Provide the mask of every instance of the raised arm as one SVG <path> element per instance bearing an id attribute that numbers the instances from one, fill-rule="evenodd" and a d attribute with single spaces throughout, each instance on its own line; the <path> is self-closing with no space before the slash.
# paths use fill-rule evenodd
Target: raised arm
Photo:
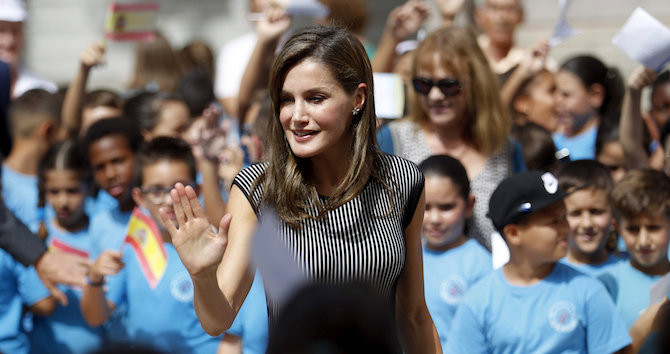
<path id="1" fill-rule="evenodd" d="M 264 18 L 257 23 L 256 30 L 258 38 L 241 80 L 238 98 L 238 117 L 240 122 L 244 123 L 246 114 L 252 103 L 255 92 L 259 89 L 265 88 L 268 82 L 270 67 L 274 58 L 276 49 L 281 35 L 289 29 L 291 22 L 290 17 L 286 14 L 284 9 L 278 6 L 271 6 L 266 10 Z"/>
<path id="2" fill-rule="evenodd" d="M 511 107 L 514 97 L 525 82 L 544 69 L 547 56 L 550 48 L 547 40 L 543 40 L 526 49 L 523 59 L 517 68 L 505 82 L 500 91 L 501 99 L 505 107 Z"/>
<path id="3" fill-rule="evenodd" d="M 420 0 L 409 0 L 404 4 L 392 10 L 388 16 L 387 21 L 374 57 L 372 61 L 372 68 L 374 72 L 389 72 L 392 70 L 396 57 L 395 49 L 398 44 L 410 35 L 417 32 L 423 23 L 428 17 L 430 12 L 427 4 Z"/>
<path id="4" fill-rule="evenodd" d="M 161 209 L 161 215 L 182 262 L 187 269 L 192 279 L 194 287 L 194 308 L 203 329 L 210 335 L 219 335 L 230 327 L 250 288 L 253 280 L 253 270 L 249 264 L 251 247 L 251 239 L 257 223 L 257 219 L 251 206 L 240 189 L 234 186 L 231 191 L 228 204 L 231 212 L 222 218 L 217 232 L 213 231 L 193 189 L 178 183 L 171 192 L 177 224 L 169 220 L 165 211 Z"/>
<path id="5" fill-rule="evenodd" d="M 619 125 L 620 139 L 623 149 L 627 168 L 630 169 L 649 167 L 649 158 L 643 145 L 643 122 L 640 105 L 642 89 L 653 82 L 657 76 L 654 71 L 643 66 L 640 66 L 630 75 L 627 82 L 626 89 L 622 104 L 622 111 Z"/>
<path id="6" fill-rule="evenodd" d="M 406 263 L 397 285 L 396 296 L 396 311 L 399 333 L 399 337 L 405 353 L 442 353 L 439 337 L 425 302 L 421 237 L 421 229 L 423 220 L 425 199 L 425 189 L 418 203 L 411 222 L 405 231 L 405 237 L 407 252 Z"/>
<path id="7" fill-rule="evenodd" d="M 85 94 L 85 90 L 90 70 L 95 66 L 100 64 L 104 56 L 105 48 L 103 42 L 94 42 L 87 47 L 81 55 L 79 68 L 74 78 L 70 83 L 66 92 L 61 110 L 62 122 L 60 136 L 62 138 L 73 138 L 77 136 L 81 125 L 83 105 Z"/>

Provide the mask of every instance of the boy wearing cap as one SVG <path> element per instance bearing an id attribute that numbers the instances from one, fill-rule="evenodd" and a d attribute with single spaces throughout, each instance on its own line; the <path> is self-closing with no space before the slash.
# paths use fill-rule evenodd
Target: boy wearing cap
<path id="1" fill-rule="evenodd" d="M 477 352 L 510 353 L 565 352 L 580 353 L 612 353 L 629 346 L 631 340 L 603 286 L 596 280 L 558 261 L 566 255 L 569 229 L 564 202 L 564 194 L 553 174 L 531 171 L 506 178 L 496 189 L 489 200 L 489 217 L 506 242 L 510 253 L 509 263 L 485 277 L 471 287 L 456 313 L 448 338 L 447 353 Z"/>

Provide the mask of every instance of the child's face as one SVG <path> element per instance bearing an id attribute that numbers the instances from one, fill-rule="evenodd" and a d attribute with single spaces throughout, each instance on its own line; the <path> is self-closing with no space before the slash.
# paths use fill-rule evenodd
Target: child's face
<path id="1" fill-rule="evenodd" d="M 670 82 L 667 82 L 656 87 L 653 91 L 651 97 L 651 111 L 649 111 L 661 128 L 670 117 Z"/>
<path id="2" fill-rule="evenodd" d="M 133 197 L 136 203 L 148 210 L 153 218 L 162 229 L 164 228 L 159 212 L 160 207 L 166 207 L 169 209 L 168 216 L 171 220 L 175 220 L 175 215 L 172 206 L 172 201 L 169 192 L 177 182 L 194 185 L 194 182 L 188 165 L 184 162 L 176 160 L 160 160 L 156 162 L 142 167 L 142 184 L 140 188 L 133 188 Z"/>
<path id="3" fill-rule="evenodd" d="M 429 176 L 426 177 L 425 209 L 423 223 L 423 236 L 429 248 L 441 248 L 457 241 L 463 235 L 466 218 L 472 215 L 472 203 L 466 200 L 460 195 L 458 186 L 455 185 L 450 178 L 438 176 Z"/>
<path id="4" fill-rule="evenodd" d="M 556 75 L 557 93 L 556 99 L 558 112 L 559 124 L 575 134 L 583 124 L 597 112 L 588 90 L 576 75 L 568 71 L 562 70 Z"/>
<path id="5" fill-rule="evenodd" d="M 75 225 L 82 220 L 84 213 L 85 187 L 81 180 L 79 171 L 56 169 L 45 172 L 45 200 L 52 206 L 56 213 L 57 220 L 60 226 L 67 227 Z"/>
<path id="6" fill-rule="evenodd" d="M 641 216 L 630 219 L 625 218 L 621 218 L 620 233 L 631 256 L 631 263 L 639 269 L 653 271 L 657 267 L 666 267 L 668 260 L 668 240 L 670 236 L 670 219 L 659 214 L 650 216 Z"/>
<path id="7" fill-rule="evenodd" d="M 150 134 L 154 137 L 158 136 L 181 137 L 189 127 L 190 113 L 186 104 L 181 101 L 173 100 L 164 102 L 160 111 L 158 122 Z"/>
<path id="8" fill-rule="evenodd" d="M 567 218 L 570 228 L 570 236 L 569 243 L 570 251 L 573 252 L 591 255 L 600 252 L 605 252 L 604 248 L 612 225 L 612 214 L 608 199 L 608 195 L 605 190 L 591 188 L 579 190 L 570 194 L 565 200 L 567 214 Z"/>
<path id="9" fill-rule="evenodd" d="M 542 126 L 549 131 L 553 132 L 557 129 L 558 123 L 556 113 L 556 84 L 552 73 L 548 72 L 543 72 L 533 79 L 528 90 L 527 111 L 524 112 L 530 121 Z"/>
<path id="10" fill-rule="evenodd" d="M 566 218 L 566 208 L 563 201 L 559 201 L 540 211 L 527 217 L 518 224 L 519 240 L 519 247 L 523 249 L 523 254 L 527 257 L 532 258 L 532 263 L 549 263 L 558 261 L 566 255 L 568 242 L 569 230 L 569 225 Z"/>
<path id="11" fill-rule="evenodd" d="M 123 203 L 130 198 L 135 158 L 135 153 L 130 149 L 127 139 L 120 135 L 109 135 L 93 142 L 88 149 L 88 154 L 96 183 L 118 201 Z"/>
<path id="12" fill-rule="evenodd" d="M 611 142 L 604 143 L 598 156 L 597 157 L 597 161 L 607 167 L 610 171 L 612 178 L 615 183 L 621 180 L 627 174 L 626 163 L 623 148 L 619 141 L 609 141 Z"/>

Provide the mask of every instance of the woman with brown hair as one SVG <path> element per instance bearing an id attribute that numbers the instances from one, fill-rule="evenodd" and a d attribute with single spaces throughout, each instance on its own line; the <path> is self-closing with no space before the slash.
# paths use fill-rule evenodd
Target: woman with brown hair
<path id="1" fill-rule="evenodd" d="M 469 225 L 468 234 L 490 250 L 490 235 L 495 231 L 490 221 L 486 216 L 489 197 L 499 182 L 517 170 L 524 170 L 522 153 L 508 136 L 510 129 L 510 118 L 500 99 L 497 81 L 472 33 L 466 29 L 449 27 L 438 30 L 426 38 L 415 51 L 412 72 L 414 93 L 410 117 L 390 124 L 380 132 L 380 136 L 385 137 L 386 152 L 392 153 L 417 163 L 432 155 L 447 154 L 459 160 L 464 166 L 472 183 L 472 190 L 476 199 L 474 215 Z M 392 142 L 392 148 L 388 140 L 389 135 Z"/>
<path id="2" fill-rule="evenodd" d="M 181 258 L 193 279 L 195 308 L 203 327 L 209 334 L 219 334 L 230 326 L 251 285 L 254 273 L 250 261 L 251 238 L 259 218 L 269 206 L 276 209 L 280 218 L 278 233 L 306 277 L 317 284 L 334 285 L 361 282 L 383 297 L 391 312 L 398 314 L 399 337 L 405 352 L 439 352 L 439 339 L 424 301 L 420 231 L 424 210 L 423 176 L 417 166 L 401 158 L 379 153 L 375 139 L 375 122 L 371 65 L 360 42 L 346 30 L 330 27 L 310 27 L 290 38 L 273 63 L 269 86 L 274 118 L 269 123 L 266 162 L 245 168 L 235 179 L 228 202 L 229 215 L 222 217 L 218 233 L 213 232 L 192 188 L 177 184 L 171 193 L 174 203 L 173 217 L 164 209 L 162 215 Z M 278 305 L 269 300 L 270 322 L 277 318 Z"/>

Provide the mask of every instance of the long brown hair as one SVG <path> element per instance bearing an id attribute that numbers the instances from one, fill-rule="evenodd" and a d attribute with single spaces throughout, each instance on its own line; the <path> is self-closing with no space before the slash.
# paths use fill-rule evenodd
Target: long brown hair
<path id="1" fill-rule="evenodd" d="M 485 56 L 479 47 L 471 30 L 455 27 L 445 27 L 431 34 L 420 44 L 415 53 L 411 75 L 415 76 L 419 68 L 431 68 L 433 64 L 433 56 L 436 52 L 439 56 L 439 65 L 452 72 L 461 72 L 467 109 L 467 120 L 464 138 L 475 145 L 479 151 L 489 154 L 499 151 L 504 145 L 511 127 L 509 115 L 501 101 L 496 77 L 491 70 Z M 412 100 L 412 119 L 421 125 L 425 125 L 430 119 L 420 103 L 418 95 L 413 95 Z"/>
<path id="2" fill-rule="evenodd" d="M 157 32 L 153 41 L 149 42 L 143 42 L 138 44 L 135 51 L 135 67 L 129 88 L 142 90 L 146 88 L 147 84 L 154 83 L 158 86 L 157 89 L 164 91 L 174 92 L 181 76 L 182 72 L 180 64 L 176 55 L 167 39 L 161 34 Z"/>
<path id="3" fill-rule="evenodd" d="M 302 221 L 307 218 L 315 218 L 307 212 L 311 205 L 315 205 L 318 210 L 317 218 L 355 198 L 364 188 L 368 177 L 380 180 L 378 169 L 374 167 L 378 163 L 379 157 L 376 140 L 376 125 L 374 107 L 372 68 L 362 44 L 349 32 L 338 27 L 314 26 L 305 29 L 291 37 L 275 59 L 271 70 L 269 88 L 272 105 L 273 118 L 269 121 L 266 158 L 268 166 L 262 178 L 264 194 L 264 203 L 275 206 L 282 220 L 292 227 L 299 228 Z M 315 186 L 310 183 L 308 172 L 309 159 L 297 158 L 293 153 L 285 138 L 279 118 L 279 100 L 287 73 L 294 67 L 306 59 L 317 61 L 326 67 L 347 93 L 353 94 L 360 83 L 365 83 L 368 88 L 365 104 L 360 112 L 353 115 L 350 130 L 353 138 L 350 150 L 346 176 L 336 188 L 332 196 L 325 201 L 320 201 Z"/>

